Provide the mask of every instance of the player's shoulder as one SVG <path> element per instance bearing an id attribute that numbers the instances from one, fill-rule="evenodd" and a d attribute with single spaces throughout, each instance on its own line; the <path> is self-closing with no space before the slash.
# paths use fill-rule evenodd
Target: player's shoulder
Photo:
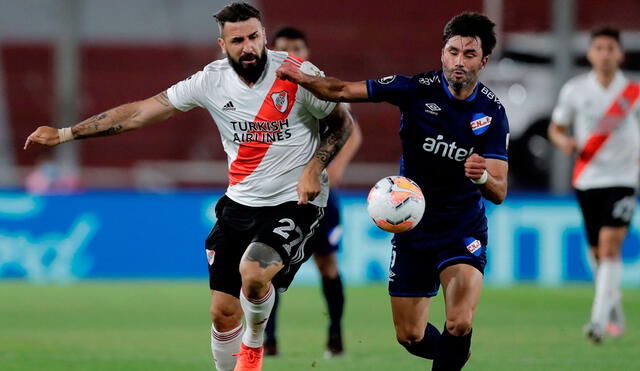
<path id="1" fill-rule="evenodd" d="M 212 62 L 208 64 L 203 68 L 202 72 L 206 73 L 207 74 L 211 74 L 222 73 L 231 69 L 232 68 L 227 59 L 223 58 Z"/>
<path id="2" fill-rule="evenodd" d="M 584 73 L 571 78 L 563 85 L 563 89 L 568 90 L 573 90 L 578 89 L 584 91 L 584 89 L 589 87 L 590 81 L 590 73 Z"/>
<path id="3" fill-rule="evenodd" d="M 418 74 L 410 77 L 411 82 L 417 86 L 425 88 L 440 88 L 442 85 L 442 77 L 441 71 L 437 70 L 429 71 Z"/>
<path id="4" fill-rule="evenodd" d="M 478 81 L 477 92 L 476 90 L 477 99 L 480 104 L 496 111 L 500 111 L 504 112 L 504 108 L 501 102 L 499 97 L 488 87 L 482 83 L 483 82 Z"/>

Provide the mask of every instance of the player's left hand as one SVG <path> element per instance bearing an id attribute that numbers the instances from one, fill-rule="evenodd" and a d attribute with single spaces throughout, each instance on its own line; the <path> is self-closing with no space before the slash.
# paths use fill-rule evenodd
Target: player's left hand
<path id="1" fill-rule="evenodd" d="M 309 171 L 306 168 L 301 175 L 298 181 L 297 187 L 298 199 L 298 205 L 304 205 L 313 200 L 319 195 L 321 190 L 320 175 L 313 171 Z"/>
<path id="2" fill-rule="evenodd" d="M 465 172 L 465 176 L 473 180 L 479 180 L 486 169 L 486 162 L 485 158 L 475 153 L 474 153 L 466 159 L 464 166 Z"/>

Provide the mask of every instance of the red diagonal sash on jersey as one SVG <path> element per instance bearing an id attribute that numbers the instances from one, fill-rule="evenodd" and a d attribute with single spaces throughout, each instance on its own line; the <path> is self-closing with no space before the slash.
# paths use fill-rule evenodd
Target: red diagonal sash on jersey
<path id="1" fill-rule="evenodd" d="M 266 122 L 284 120 L 288 117 L 295 102 L 295 96 L 299 85 L 292 82 L 276 79 L 273 85 L 267 94 L 258 113 L 254 119 L 254 122 Z M 253 141 L 240 144 L 236 158 L 232 163 L 229 169 L 229 184 L 232 186 L 239 183 L 255 171 L 260 164 L 272 142 Z M 290 55 L 286 60 L 298 66 L 303 62 L 301 60 Z M 261 138 L 264 132 L 254 131 L 253 134 Z"/>
<path id="2" fill-rule="evenodd" d="M 576 161 L 573 174 L 573 185 L 575 186 L 578 179 L 586 167 L 593 159 L 597 153 L 603 146 L 606 141 L 620 124 L 629 112 L 640 95 L 640 85 L 634 82 L 630 82 L 615 100 L 605 113 L 596 126 L 596 128 L 590 135 Z"/>

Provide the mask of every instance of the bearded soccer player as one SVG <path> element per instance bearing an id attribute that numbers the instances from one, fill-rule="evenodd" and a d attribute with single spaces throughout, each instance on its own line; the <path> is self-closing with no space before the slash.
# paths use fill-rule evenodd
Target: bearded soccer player
<path id="1" fill-rule="evenodd" d="M 217 125 L 229 163 L 229 187 L 216 206 L 217 222 L 206 240 L 212 298 L 211 347 L 217 371 L 262 370 L 263 332 L 273 304 L 275 289 L 285 290 L 300 266 L 311 255 L 306 243 L 313 234 L 323 213 L 328 194 L 328 183 L 325 168 L 347 139 L 352 128 L 352 118 L 342 105 L 320 100 L 296 84 L 276 78 L 275 69 L 287 60 L 307 73 L 322 75 L 315 66 L 285 53 L 267 50 L 265 33 L 258 10 L 245 3 L 232 3 L 215 15 L 220 29 L 219 46 L 228 57 L 209 64 L 202 70 L 151 98 L 117 107 L 71 127 L 59 129 L 42 126 L 28 137 L 24 148 L 36 143 L 52 146 L 71 140 L 118 134 L 166 119 L 177 113 L 199 107 L 207 109 Z M 322 120 L 329 130 L 320 138 L 318 120 Z M 241 324 L 244 313 L 246 328 Z"/>
<path id="2" fill-rule="evenodd" d="M 332 188 L 328 198 L 324 216 L 315 235 L 308 241 L 321 277 L 322 292 L 327 305 L 327 310 L 329 317 L 328 335 L 326 345 L 325 358 L 330 358 L 344 354 L 341 322 L 344 309 L 344 292 L 340 273 L 338 269 L 337 254 L 342 234 L 338 201 L 334 188 L 340 184 L 343 175 L 348 164 L 356 153 L 361 143 L 362 138 L 359 126 L 354 122 L 352 134 L 339 153 L 332 161 L 327 168 L 330 183 Z M 302 31 L 292 27 L 284 27 L 277 32 L 273 40 L 273 50 L 284 51 L 304 60 L 309 60 L 310 52 L 306 37 Z M 276 321 L 279 304 L 278 294 L 266 328 L 265 337 L 265 355 L 277 355 L 278 351 L 276 331 Z M 321 132 L 325 131 L 321 124 Z"/>
<path id="3" fill-rule="evenodd" d="M 506 198 L 508 165 L 507 158 L 508 123 L 505 111 L 495 94 L 478 81 L 479 72 L 485 67 L 496 41 L 493 22 L 483 15 L 476 13 L 463 13 L 451 19 L 445 27 L 441 53 L 442 71 L 431 71 L 411 77 L 394 75 L 375 80 L 352 82 L 309 75 L 294 65 L 286 63 L 277 70 L 278 76 L 298 83 L 322 99 L 347 102 L 384 101 L 398 106 L 401 112 L 400 133 L 403 151 L 399 173 L 417 182 L 425 194 L 429 210 L 414 230 L 394 236 L 389 282 L 389 291 L 397 339 L 411 354 L 433 360 L 433 370 L 460 370 L 470 355 L 473 316 L 481 293 L 487 246 L 487 224 L 483 197 L 499 205 Z M 444 289 L 446 320 L 442 333 L 428 321 L 428 311 L 432 296 L 437 295 L 441 284 Z"/>
<path id="4" fill-rule="evenodd" d="M 573 183 L 582 212 L 591 255 L 595 264 L 595 294 L 590 321 L 585 330 L 587 337 L 596 344 L 600 344 L 606 331 L 615 337 L 621 336 L 624 330 L 620 285 L 622 273 L 621 246 L 627 234 L 630 221 L 636 206 L 636 193 L 640 171 L 640 106 L 638 102 L 640 94 L 640 85 L 636 82 L 628 80 L 620 70 L 624 55 L 621 47 L 619 31 L 611 28 L 602 28 L 592 32 L 587 58 L 592 66 L 590 73 L 573 78 L 562 88 L 557 105 L 553 112 L 548 137 L 559 149 L 570 155 L 577 154 L 573 175 Z M 573 135 L 569 135 L 569 127 L 573 127 Z"/>

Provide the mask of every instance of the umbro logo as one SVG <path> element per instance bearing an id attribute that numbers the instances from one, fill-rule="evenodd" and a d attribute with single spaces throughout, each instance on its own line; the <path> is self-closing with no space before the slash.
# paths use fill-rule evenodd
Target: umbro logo
<path id="1" fill-rule="evenodd" d="M 235 111 L 236 109 L 233 104 L 232 101 L 229 101 L 228 103 L 223 106 L 222 110 L 225 111 Z"/>
<path id="2" fill-rule="evenodd" d="M 442 110 L 441 109 L 437 104 L 433 103 L 426 103 L 425 105 L 427 109 L 424 111 L 426 112 L 434 115 L 438 115 L 438 112 Z"/>

